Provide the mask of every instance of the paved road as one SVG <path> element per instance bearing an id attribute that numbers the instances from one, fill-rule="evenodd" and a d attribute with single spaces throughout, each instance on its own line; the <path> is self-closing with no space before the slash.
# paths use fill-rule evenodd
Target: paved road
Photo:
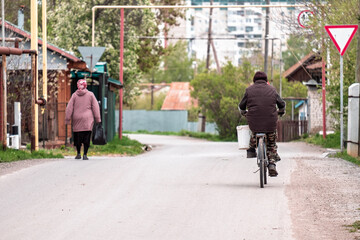
<path id="1" fill-rule="evenodd" d="M 293 235 L 289 208 L 285 190 L 290 183 L 290 176 L 297 163 L 290 157 L 314 153 L 305 152 L 300 148 L 287 149 L 286 144 L 280 143 L 279 150 L 283 159 L 278 165 L 279 174 L 278 178 L 270 178 L 267 186 L 263 189 L 259 189 L 259 175 L 252 173 L 257 170 L 255 159 L 245 159 L 245 151 L 237 150 L 237 143 L 212 142 L 182 137 L 142 135 L 130 135 L 143 143 L 147 143 L 153 145 L 153 150 L 136 157 L 90 157 L 90 161 L 67 159 L 38 164 L 0 177 L 0 239 L 5 240 L 34 239 L 38 240 L 47 239 L 55 240 L 60 239 L 115 239 L 130 240 L 134 239 L 158 240 L 162 239 L 171 240 L 213 239 L 222 240 L 263 239 L 292 240 Z"/>

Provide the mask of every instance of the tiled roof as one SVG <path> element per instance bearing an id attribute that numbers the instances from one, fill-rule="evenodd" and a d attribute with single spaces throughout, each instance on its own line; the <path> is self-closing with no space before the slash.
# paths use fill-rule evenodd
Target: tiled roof
<path id="1" fill-rule="evenodd" d="M 163 103 L 161 110 L 186 110 L 190 108 L 192 106 L 197 106 L 197 101 L 191 98 L 190 93 L 191 88 L 189 82 L 172 82 L 170 86 L 170 89 Z"/>

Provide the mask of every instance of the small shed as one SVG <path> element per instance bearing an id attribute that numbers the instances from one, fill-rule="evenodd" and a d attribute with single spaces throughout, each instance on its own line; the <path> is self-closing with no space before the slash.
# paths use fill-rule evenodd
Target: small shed
<path id="1" fill-rule="evenodd" d="M 114 79 L 109 76 L 106 62 L 100 62 L 96 64 L 94 72 L 90 72 L 86 69 L 81 71 L 71 71 L 71 94 L 77 90 L 77 81 L 80 79 L 86 79 L 88 84 L 87 89 L 93 92 L 99 103 L 100 110 L 101 114 L 102 124 L 105 130 L 106 136 L 108 141 L 111 141 L 114 137 L 116 135 L 117 129 L 115 129 L 115 115 L 116 91 L 124 86 L 118 80 Z"/>

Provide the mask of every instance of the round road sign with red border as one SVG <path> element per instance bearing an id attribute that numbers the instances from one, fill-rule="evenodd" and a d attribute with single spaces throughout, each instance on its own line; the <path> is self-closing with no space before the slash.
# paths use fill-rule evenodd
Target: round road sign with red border
<path id="1" fill-rule="evenodd" d="M 303 28 L 307 28 L 311 27 L 310 23 L 310 19 L 313 17 L 314 13 L 310 10 L 304 10 L 300 12 L 298 16 L 298 21 L 299 25 Z"/>

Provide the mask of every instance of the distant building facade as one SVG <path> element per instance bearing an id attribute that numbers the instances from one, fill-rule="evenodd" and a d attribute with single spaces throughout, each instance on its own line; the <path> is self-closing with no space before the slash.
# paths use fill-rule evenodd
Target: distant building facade
<path id="1" fill-rule="evenodd" d="M 259 53 L 264 54 L 265 38 L 265 28 L 266 8 L 252 7 L 250 5 L 262 5 L 266 4 L 266 0 L 214 0 L 212 5 L 249 5 L 249 7 L 243 8 L 214 8 L 212 14 L 212 37 L 216 51 L 217 56 L 221 65 L 229 61 L 236 66 L 241 64 L 243 57 L 250 57 Z M 188 46 L 189 55 L 196 56 L 197 59 L 206 59 L 210 8 L 190 8 L 186 10 L 186 20 L 180 21 L 178 27 L 171 28 L 167 37 L 169 37 L 168 43 L 173 43 L 181 39 L 187 39 L 189 48 Z M 282 46 L 282 51 L 286 50 L 286 41 L 288 37 L 289 19 L 291 19 L 292 24 L 297 24 L 297 16 L 302 9 L 289 7 L 270 8 L 269 31 L 269 47 L 268 56 L 270 57 L 273 51 L 274 59 L 279 59 L 280 55 L 280 43 Z M 186 0 L 186 4 L 190 6 L 199 6 L 210 5 L 210 0 Z M 297 0 L 274 0 L 269 2 L 273 5 L 285 5 L 296 4 Z M 212 61 L 214 57 L 212 48 L 210 52 Z M 215 62 L 213 60 L 211 68 L 216 68 Z"/>

